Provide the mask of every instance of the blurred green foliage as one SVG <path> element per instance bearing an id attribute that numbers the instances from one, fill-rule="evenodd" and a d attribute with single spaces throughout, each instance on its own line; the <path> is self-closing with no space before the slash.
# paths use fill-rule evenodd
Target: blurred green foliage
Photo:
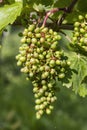
<path id="1" fill-rule="evenodd" d="M 58 90 L 56 93 L 58 99 L 55 105 L 55 108 L 50 116 L 48 116 L 44 115 L 40 120 L 36 120 L 35 116 L 34 103 L 34 99 L 32 90 L 32 86 L 31 82 L 27 81 L 26 82 L 25 75 L 20 73 L 20 69 L 16 66 L 16 62 L 15 57 L 18 52 L 18 48 L 20 44 L 20 37 L 16 34 L 22 31 L 21 27 L 15 26 L 13 27 L 8 27 L 6 32 L 3 33 L 3 36 L 0 40 L 2 44 L 2 48 L 0 50 L 0 130 L 42 130 L 40 129 L 47 130 L 87 130 L 87 117 L 86 113 L 87 109 L 87 96 L 86 98 L 82 98 L 76 95 L 72 92 L 71 91 L 64 88 L 59 92 Z"/>

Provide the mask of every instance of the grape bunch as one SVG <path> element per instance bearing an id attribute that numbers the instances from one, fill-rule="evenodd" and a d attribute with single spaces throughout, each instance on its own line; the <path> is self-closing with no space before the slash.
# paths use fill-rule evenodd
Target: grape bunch
<path id="1" fill-rule="evenodd" d="M 77 23 L 76 21 L 74 25 L 74 30 L 73 35 L 72 44 L 75 48 L 77 51 L 82 51 L 87 52 L 87 13 L 85 16 L 79 15 Z"/>
<path id="2" fill-rule="evenodd" d="M 64 55 L 64 52 L 58 47 L 59 41 L 61 38 L 61 36 L 56 32 L 51 29 L 49 29 L 46 27 L 37 27 L 36 25 L 32 24 L 30 26 L 24 30 L 22 39 L 21 40 L 21 45 L 19 48 L 19 53 L 16 57 L 18 66 L 21 66 L 21 72 L 26 73 L 28 79 L 32 82 L 33 86 L 33 91 L 35 99 L 35 103 L 36 117 L 37 119 L 41 119 L 40 118 L 44 112 L 48 114 L 50 114 L 53 107 L 52 103 L 56 101 L 57 99 L 56 95 L 55 94 L 55 90 L 56 80 L 60 80 L 61 81 L 65 78 L 69 68 L 70 64 L 70 63 Z"/>

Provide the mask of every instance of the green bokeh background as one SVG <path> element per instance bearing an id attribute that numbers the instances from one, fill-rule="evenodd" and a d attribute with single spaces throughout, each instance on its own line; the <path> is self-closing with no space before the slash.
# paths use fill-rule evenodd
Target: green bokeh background
<path id="1" fill-rule="evenodd" d="M 49 130 L 87 130 L 87 96 L 86 98 L 82 98 L 65 88 L 62 88 L 60 92 L 58 90 L 56 93 L 58 99 L 56 103 L 54 105 L 55 107 L 51 115 L 47 116 L 48 115 L 44 115 L 40 120 L 37 120 L 35 116 L 34 103 L 34 99 L 33 95 L 32 88 L 33 87 L 30 81 L 26 81 L 25 77 L 26 77 L 24 74 L 20 73 L 20 69 L 21 68 L 17 67 L 15 57 L 18 53 L 18 48 L 20 45 L 20 39 L 21 39 L 17 34 L 23 30 L 19 27 L 17 26 L 13 26 L 15 27 L 8 27 L 8 31 L 3 33 L 3 37 L 0 40 L 2 47 L 0 50 L 0 130 Z"/>

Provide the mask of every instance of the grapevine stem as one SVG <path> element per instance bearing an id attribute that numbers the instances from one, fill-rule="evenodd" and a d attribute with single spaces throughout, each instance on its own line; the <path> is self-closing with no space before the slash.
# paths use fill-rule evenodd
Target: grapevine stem
<path id="1" fill-rule="evenodd" d="M 74 7 L 78 0 L 72 0 L 72 1 L 68 7 L 66 7 L 66 9 L 61 17 L 58 21 L 58 25 L 61 25 L 63 21 L 67 15 L 67 13 L 71 13 Z"/>
<path id="2" fill-rule="evenodd" d="M 47 13 L 44 19 L 42 27 L 43 26 L 44 27 L 48 18 L 51 14 L 56 12 L 60 10 L 58 8 L 54 8 L 56 9 L 51 10 L 48 12 Z"/>
<path id="3" fill-rule="evenodd" d="M 60 11 L 65 11 L 67 9 L 65 8 L 55 8 L 47 12 L 42 25 L 44 27 L 49 16 L 54 13 Z"/>
<path id="4" fill-rule="evenodd" d="M 59 11 L 63 11 L 64 12 L 60 19 L 58 21 L 58 25 L 61 25 L 67 14 L 68 13 L 70 13 L 74 7 L 78 0 L 72 0 L 72 1 L 68 7 L 62 8 L 55 8 L 47 12 L 42 25 L 44 27 L 49 16 L 54 13 Z"/>

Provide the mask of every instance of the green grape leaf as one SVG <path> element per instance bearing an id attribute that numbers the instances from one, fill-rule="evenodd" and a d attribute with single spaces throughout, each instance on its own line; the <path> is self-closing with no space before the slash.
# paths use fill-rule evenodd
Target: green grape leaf
<path id="1" fill-rule="evenodd" d="M 71 0 L 67 0 L 67 3 L 66 0 L 55 0 L 54 5 L 56 7 L 62 7 L 69 6 L 69 5 L 71 2 Z"/>
<path id="2" fill-rule="evenodd" d="M 15 2 L 15 0 L 7 0 L 7 2 L 9 2 L 11 4 Z"/>
<path id="3" fill-rule="evenodd" d="M 85 97 L 87 94 L 87 84 L 84 80 L 87 75 L 87 58 L 84 56 L 73 52 L 70 56 L 70 52 L 68 56 L 71 62 L 71 68 L 73 71 L 72 78 L 70 80 L 71 85 L 72 83 L 72 87 L 74 92 L 79 94 L 81 96 Z M 68 84 L 66 84 L 66 87 L 68 87 Z"/>
<path id="4" fill-rule="evenodd" d="M 52 9 L 52 7 L 51 6 L 47 6 L 40 4 L 37 5 L 35 2 L 33 6 L 34 10 L 36 10 L 38 12 L 42 12 L 47 11 Z"/>
<path id="5" fill-rule="evenodd" d="M 21 12 L 22 8 L 22 3 L 21 2 L 17 2 L 15 3 L 10 5 L 6 5 L 6 6 L 0 8 L 0 31 L 2 29 L 9 24 L 11 24 L 16 20 L 17 16 L 19 16 Z"/>
<path id="6" fill-rule="evenodd" d="M 41 4 L 37 5 L 38 4 L 34 3 L 33 8 L 38 12 L 43 12 L 45 10 L 45 6 Z"/>
<path id="7" fill-rule="evenodd" d="M 87 85 L 85 84 L 85 85 L 81 85 L 78 92 L 81 97 L 84 97 L 87 96 Z M 86 85 L 86 86 L 85 85 Z"/>
<path id="8" fill-rule="evenodd" d="M 81 1 L 83 0 L 79 0 L 77 4 L 77 9 L 82 12 L 85 13 L 83 12 L 87 13 L 87 0 Z"/>

